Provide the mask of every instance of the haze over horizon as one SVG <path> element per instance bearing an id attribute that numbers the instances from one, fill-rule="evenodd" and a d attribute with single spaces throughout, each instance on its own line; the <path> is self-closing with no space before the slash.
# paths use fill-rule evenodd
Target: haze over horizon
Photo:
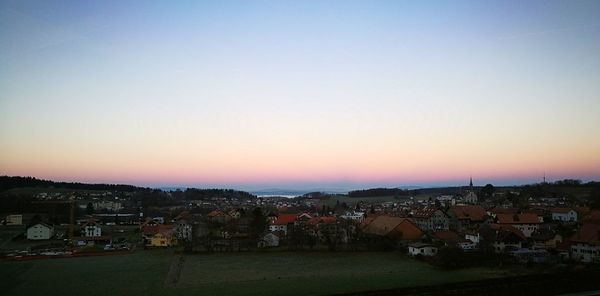
<path id="1" fill-rule="evenodd" d="M 287 2 L 249 1 L 148 2 L 134 1 L 0 1 L 0 175 L 20 175 L 60 181 L 130 184 L 155 187 L 212 186 L 257 190 L 268 188 L 296 189 L 466 185 L 470 175 L 476 184 L 515 185 L 540 182 L 545 171 L 548 181 L 563 179 L 600 180 L 600 1 L 442 1 L 427 3 L 419 1 L 318 1 Z"/>

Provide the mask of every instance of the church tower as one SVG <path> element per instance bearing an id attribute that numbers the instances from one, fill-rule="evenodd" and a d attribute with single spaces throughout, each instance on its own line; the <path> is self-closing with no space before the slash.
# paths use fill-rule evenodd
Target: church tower
<path id="1" fill-rule="evenodd" d="M 474 191 L 473 184 L 472 176 L 471 175 L 469 185 L 469 189 L 464 199 L 466 203 L 473 204 L 477 204 L 478 200 L 478 198 Z"/>

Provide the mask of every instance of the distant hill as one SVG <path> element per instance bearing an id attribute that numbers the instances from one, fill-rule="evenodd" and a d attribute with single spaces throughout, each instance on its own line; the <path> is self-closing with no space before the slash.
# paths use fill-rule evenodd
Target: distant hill
<path id="1" fill-rule="evenodd" d="M 55 188 L 75 190 L 103 190 L 127 192 L 131 192 L 143 190 L 148 190 L 148 188 L 139 187 L 131 185 L 113 184 L 89 184 L 73 182 L 54 182 L 54 181 L 38 179 L 33 177 L 5 176 L 0 176 L 0 192 L 17 188 Z"/>

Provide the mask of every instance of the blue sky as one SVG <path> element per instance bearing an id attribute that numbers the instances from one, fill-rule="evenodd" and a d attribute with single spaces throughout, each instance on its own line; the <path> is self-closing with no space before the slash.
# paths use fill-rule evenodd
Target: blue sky
<path id="1" fill-rule="evenodd" d="M 11 1 L 1 1 L 0 6 L 0 141 L 0 174 L 37 176 L 48 179 L 166 185 L 207 185 L 253 187 L 328 187 L 365 185 L 462 184 L 471 176 L 494 183 L 529 182 L 546 173 L 551 180 L 563 178 L 600 179 L 600 62 L 600 1 Z"/>

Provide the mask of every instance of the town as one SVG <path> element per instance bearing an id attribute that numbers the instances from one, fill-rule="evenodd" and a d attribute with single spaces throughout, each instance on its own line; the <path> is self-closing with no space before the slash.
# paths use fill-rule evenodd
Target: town
<path id="1" fill-rule="evenodd" d="M 501 260 L 515 264 L 540 264 L 549 265 L 582 263 L 587 264 L 600 263 L 600 211 L 597 207 L 600 184 L 592 182 L 583 184 L 575 179 L 517 187 L 495 188 L 491 184 L 474 187 L 472 178 L 467 186 L 442 189 L 375 189 L 352 191 L 347 194 L 308 193 L 294 198 L 260 197 L 242 191 L 192 189 L 168 191 L 132 187 L 125 190 L 59 190 L 55 187 L 32 187 L 26 195 L 21 187 L 3 191 L 3 210 L 13 207 L 14 211 L 3 213 L 0 227 L 2 256 L 7 260 L 27 260 L 56 257 L 104 255 L 116 252 L 133 252 L 138 249 L 180 248 L 186 252 L 239 252 L 263 249 L 293 251 L 397 251 L 441 266 L 457 267 L 481 264 L 474 260 Z"/>

